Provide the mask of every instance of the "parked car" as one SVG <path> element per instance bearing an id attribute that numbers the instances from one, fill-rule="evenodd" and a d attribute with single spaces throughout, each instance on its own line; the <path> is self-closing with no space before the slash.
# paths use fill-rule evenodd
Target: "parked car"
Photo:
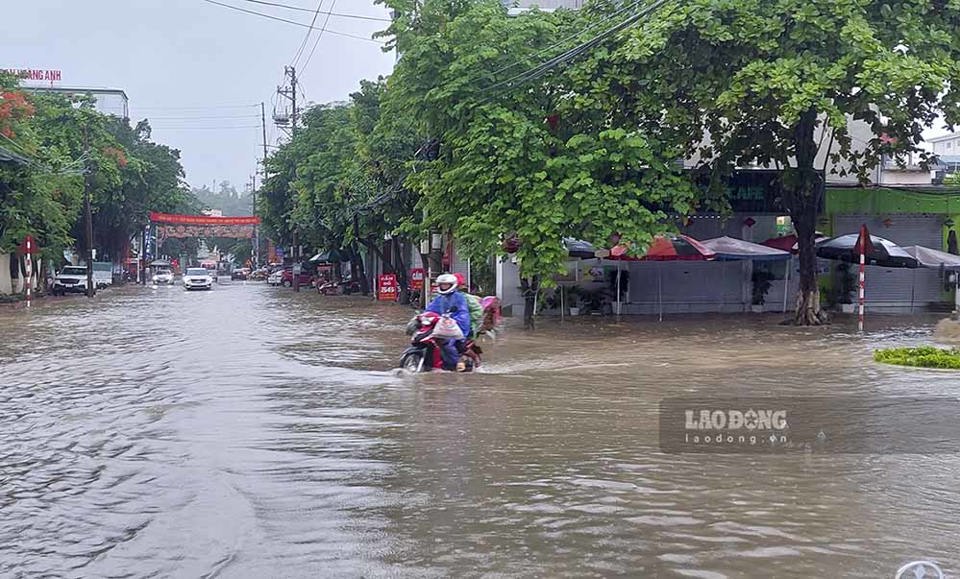
<path id="1" fill-rule="evenodd" d="M 174 283 L 174 275 L 171 269 L 157 269 L 157 271 L 153 274 L 152 279 L 153 283 L 157 285 L 169 285 Z"/>
<path id="2" fill-rule="evenodd" d="M 285 268 L 282 273 L 280 284 L 286 287 L 292 287 L 294 278 L 292 268 Z M 299 277 L 299 285 L 302 286 L 308 287 L 312 285 L 314 280 L 313 274 L 302 270 Z"/>
<path id="3" fill-rule="evenodd" d="M 203 289 L 208 290 L 212 289 L 213 280 L 208 269 L 204 268 L 188 268 L 184 274 L 183 279 L 183 284 L 186 290 L 199 289 Z"/>
<path id="4" fill-rule="evenodd" d="M 87 268 L 84 266 L 65 266 L 55 278 L 52 288 L 53 295 L 63 295 L 67 293 L 86 293 L 87 289 Z"/>
<path id="5" fill-rule="evenodd" d="M 93 275 L 95 284 L 97 289 L 105 288 L 113 284 L 113 266 L 112 262 L 99 262 L 93 261 Z"/>
<path id="6" fill-rule="evenodd" d="M 273 286 L 278 286 L 281 284 L 283 275 L 283 270 L 279 270 L 269 275 L 267 279 L 268 283 Z"/>

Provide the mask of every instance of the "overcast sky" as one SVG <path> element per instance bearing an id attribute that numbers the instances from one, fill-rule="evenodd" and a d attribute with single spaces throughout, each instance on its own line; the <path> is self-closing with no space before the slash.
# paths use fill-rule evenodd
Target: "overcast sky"
<path id="1" fill-rule="evenodd" d="M 266 102 L 268 143 L 275 144 L 280 134 L 270 119 L 284 67 L 292 62 L 309 29 L 242 13 L 200 0 L 33 0 L 3 3 L 3 31 L 0 35 L 0 67 L 62 70 L 62 86 L 124 89 L 129 98 L 131 120 L 151 119 L 154 140 L 181 150 L 189 184 L 197 186 L 227 180 L 242 190 L 262 155 L 259 102 Z M 306 60 L 319 31 L 314 31 L 298 65 L 304 100 L 317 103 L 345 100 L 362 79 L 389 74 L 395 58 L 382 52 L 380 44 L 324 33 L 309 64 Z M 369 0 L 324 0 L 316 25 L 322 27 L 327 12 L 385 18 L 387 11 Z M 331 31 L 368 37 L 387 23 L 331 16 L 327 28 Z M 309 24 L 314 14 L 260 5 L 246 0 L 215 0 L 224 3 Z M 272 0 L 276 2 L 315 11 L 319 0 Z"/>

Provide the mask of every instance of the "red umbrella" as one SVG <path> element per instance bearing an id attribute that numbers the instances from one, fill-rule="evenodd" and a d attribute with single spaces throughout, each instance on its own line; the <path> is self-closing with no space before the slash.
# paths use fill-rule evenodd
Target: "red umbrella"
<path id="1" fill-rule="evenodd" d="M 714 259 L 715 253 L 693 238 L 685 235 L 676 235 L 674 236 L 656 236 L 645 254 L 639 258 L 626 256 L 627 246 L 619 245 L 613 248 L 608 259 L 617 260 L 672 261 L 683 260 L 687 261 L 694 260 L 704 261 Z M 659 318 L 662 322 L 662 287 L 660 267 L 658 265 L 658 290 Z M 618 312 L 619 310 L 619 286 L 618 288 Z"/>
<path id="2" fill-rule="evenodd" d="M 681 260 L 710 260 L 715 257 L 715 253 L 696 240 L 686 235 L 677 235 L 675 236 L 659 236 L 655 237 L 647 252 L 643 255 L 642 260 L 666 261 Z"/>

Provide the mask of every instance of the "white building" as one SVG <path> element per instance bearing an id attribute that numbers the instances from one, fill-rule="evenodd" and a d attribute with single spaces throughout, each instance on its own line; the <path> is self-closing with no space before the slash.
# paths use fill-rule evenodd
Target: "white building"
<path id="1" fill-rule="evenodd" d="M 944 136 L 925 139 L 932 148 L 933 153 L 938 157 L 938 168 L 941 172 L 940 177 L 947 174 L 960 172 L 960 134 L 956 133 L 952 133 Z"/>
<path id="2" fill-rule="evenodd" d="M 942 136 L 926 139 L 926 142 L 930 143 L 933 149 L 933 153 L 937 155 L 952 156 L 960 155 L 960 134 L 954 133 Z"/>
<path id="3" fill-rule="evenodd" d="M 24 86 L 23 90 L 30 92 L 58 93 L 68 96 L 79 96 L 88 95 L 94 99 L 94 108 L 101 113 L 129 119 L 129 100 L 125 92 L 119 89 L 106 89 L 59 87 L 44 87 Z"/>
<path id="4" fill-rule="evenodd" d="M 515 15 L 519 13 L 535 7 L 543 11 L 552 11 L 558 9 L 580 9 L 584 4 L 586 0 L 504 0 L 503 3 L 508 9 L 511 15 Z"/>

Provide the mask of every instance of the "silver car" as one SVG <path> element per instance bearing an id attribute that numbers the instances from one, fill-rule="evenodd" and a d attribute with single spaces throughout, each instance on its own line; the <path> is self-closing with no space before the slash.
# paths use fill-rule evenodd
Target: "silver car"
<path id="1" fill-rule="evenodd" d="M 183 276 L 183 284 L 186 290 L 199 289 L 203 289 L 208 290 L 212 289 L 213 280 L 208 270 L 204 268 L 188 268 Z"/>
<path id="2" fill-rule="evenodd" d="M 152 277 L 153 284 L 158 285 L 166 285 L 174 283 L 174 276 L 171 270 L 160 269 L 156 271 Z"/>

